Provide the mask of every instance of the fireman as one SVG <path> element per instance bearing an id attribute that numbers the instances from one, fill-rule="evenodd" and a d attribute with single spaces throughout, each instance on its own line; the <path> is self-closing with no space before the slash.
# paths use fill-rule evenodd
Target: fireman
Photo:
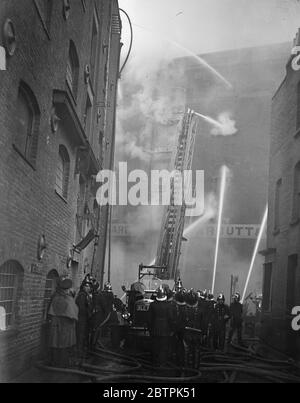
<path id="1" fill-rule="evenodd" d="M 78 357 L 80 360 L 85 358 L 89 347 L 90 325 L 90 321 L 92 314 L 92 298 L 91 291 L 92 283 L 85 279 L 82 283 L 78 294 L 76 298 L 76 303 L 78 307 L 77 337 L 77 343 Z"/>
<path id="2" fill-rule="evenodd" d="M 184 340 L 186 345 L 185 358 L 185 362 L 187 367 L 198 368 L 200 359 L 200 348 L 202 340 L 202 336 L 201 327 L 202 317 L 200 308 L 198 302 L 198 295 L 192 288 L 186 295 L 186 326 L 184 336 Z"/>
<path id="3" fill-rule="evenodd" d="M 152 345 L 152 353 L 153 365 L 159 367 L 165 367 L 167 363 L 168 359 L 170 340 L 172 332 L 172 311 L 171 304 L 167 302 L 167 297 L 162 287 L 157 290 L 156 300 L 152 303 L 150 305 L 148 313 L 148 328 L 150 333 Z"/>
<path id="4" fill-rule="evenodd" d="M 225 298 L 224 294 L 219 294 L 214 310 L 213 325 L 213 330 L 214 348 L 217 350 L 224 350 L 226 333 L 226 325 L 230 317 L 230 311 L 228 305 L 225 304 Z"/>
<path id="5" fill-rule="evenodd" d="M 99 291 L 94 294 L 93 303 L 93 314 L 91 322 L 92 322 L 92 334 L 93 332 L 92 341 L 92 346 L 95 346 L 102 330 L 107 328 L 107 326 L 111 323 L 112 317 L 114 296 L 112 290 L 112 285 L 108 282 L 105 283 L 103 291 Z"/>
<path id="6" fill-rule="evenodd" d="M 175 292 L 179 292 L 179 291 L 183 290 L 183 286 L 182 282 L 180 278 L 178 278 L 175 284 Z"/>
<path id="7" fill-rule="evenodd" d="M 186 311 L 185 292 L 182 288 L 175 293 L 173 302 L 171 303 L 172 309 L 172 324 L 173 334 L 172 341 L 171 345 L 173 354 L 174 352 L 176 365 L 179 367 L 183 367 L 184 365 L 185 354 L 184 341 L 184 333 L 186 325 Z"/>
<path id="8" fill-rule="evenodd" d="M 200 290 L 197 292 L 198 296 L 198 307 L 200 312 L 201 318 L 201 327 L 202 333 L 201 344 L 203 345 L 207 345 L 208 325 L 209 323 L 208 316 L 209 318 L 208 311 L 207 291 L 202 291 Z"/>
<path id="9" fill-rule="evenodd" d="M 231 315 L 230 329 L 228 341 L 229 345 L 231 343 L 234 333 L 237 332 L 238 344 L 242 346 L 242 326 L 243 318 L 242 320 L 243 312 L 243 306 L 240 301 L 240 294 L 236 293 L 233 298 L 233 301 L 230 306 L 230 317 Z"/>
<path id="10" fill-rule="evenodd" d="M 213 348 L 213 344 L 214 330 L 213 325 L 215 310 L 216 300 L 215 302 L 214 295 L 210 292 L 207 293 L 206 305 L 205 316 L 203 321 L 206 334 L 206 336 L 204 339 L 204 345 L 209 348 Z"/>

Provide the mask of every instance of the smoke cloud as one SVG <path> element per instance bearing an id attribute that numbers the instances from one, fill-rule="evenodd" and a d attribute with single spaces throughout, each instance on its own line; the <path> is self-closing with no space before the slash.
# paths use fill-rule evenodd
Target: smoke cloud
<path id="1" fill-rule="evenodd" d="M 218 117 L 218 121 L 219 125 L 217 125 L 211 130 L 211 134 L 216 136 L 219 135 L 227 136 L 230 135 L 237 133 L 236 123 L 231 117 L 231 113 L 229 112 L 222 112 Z"/>

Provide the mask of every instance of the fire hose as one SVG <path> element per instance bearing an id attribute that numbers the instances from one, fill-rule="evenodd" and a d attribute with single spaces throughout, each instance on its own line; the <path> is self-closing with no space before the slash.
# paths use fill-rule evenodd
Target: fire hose
<path id="1" fill-rule="evenodd" d="M 51 367 L 38 363 L 38 367 L 46 370 L 77 375 L 86 377 L 93 381 L 98 383 L 107 382 L 127 381 L 160 382 L 205 382 L 205 377 L 214 375 L 222 374 L 224 378 L 223 383 L 232 383 L 237 381 L 238 375 L 243 374 L 252 376 L 272 382 L 277 383 L 284 383 L 289 382 L 300 383 L 300 376 L 298 376 L 299 366 L 292 360 L 273 360 L 263 357 L 255 352 L 252 348 L 245 348 L 234 344 L 231 346 L 239 352 L 235 353 L 217 353 L 201 346 L 200 364 L 198 369 L 188 368 L 184 368 L 173 366 L 155 368 L 150 361 L 140 357 L 136 357 L 118 353 L 102 348 L 97 348 L 89 353 L 96 357 L 115 362 L 123 366 L 117 369 L 115 368 L 109 368 L 104 365 L 92 365 L 84 362 L 80 367 L 84 370 L 70 368 L 66 369 Z M 169 376 L 157 375 L 157 373 L 169 371 L 171 370 L 178 371 L 179 376 Z M 109 315 L 97 328 L 97 332 L 106 324 L 109 319 Z M 143 369 L 145 371 L 155 371 L 155 375 L 142 374 Z M 293 369 L 298 374 L 293 374 L 285 372 L 288 369 Z M 196 333 L 201 332 L 197 329 L 189 328 L 188 330 Z M 134 372 L 139 370 L 139 375 Z"/>

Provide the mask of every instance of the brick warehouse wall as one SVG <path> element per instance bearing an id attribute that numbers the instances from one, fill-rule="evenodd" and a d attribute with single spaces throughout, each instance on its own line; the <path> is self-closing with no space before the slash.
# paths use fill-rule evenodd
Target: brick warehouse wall
<path id="1" fill-rule="evenodd" d="M 91 23 L 94 11 L 94 3 L 100 17 L 101 42 L 110 46 L 110 21 L 111 5 L 118 2 L 104 1 L 90 1 L 72 0 L 69 18 L 65 20 L 62 13 L 63 1 L 53 1 L 50 29 L 46 32 L 34 0 L 14 1 L 2 1 L 0 5 L 0 27 L 8 17 L 14 22 L 17 33 L 17 49 L 15 55 L 8 59 L 7 71 L 0 73 L 0 126 L 1 130 L 0 145 L 0 241 L 0 266 L 7 261 L 12 260 L 19 262 L 25 272 L 18 303 L 15 326 L 7 331 L 0 331 L 0 379 L 13 376 L 27 366 L 40 350 L 40 340 L 43 318 L 45 283 L 47 274 L 54 269 L 60 274 L 67 270 L 67 257 L 75 239 L 75 228 L 79 182 L 79 175 L 75 173 L 76 158 L 78 143 L 75 135 L 65 123 L 61 121 L 57 132 L 53 133 L 49 124 L 53 98 L 53 89 L 66 91 L 66 69 L 70 38 L 75 44 L 79 59 L 79 82 L 77 98 L 74 107 L 81 124 L 83 123 L 87 89 L 84 79 L 84 66 L 89 63 L 90 51 Z M 16 103 L 20 79 L 24 81 L 34 93 L 40 110 L 40 119 L 38 149 L 35 170 L 14 149 Z M 110 128 L 106 130 L 107 118 L 113 119 L 113 115 L 107 116 L 105 112 L 107 93 L 107 82 L 106 75 L 110 68 L 108 61 L 111 54 L 119 54 L 119 47 L 112 49 L 108 47 L 106 52 L 100 52 L 99 78 L 95 90 L 95 106 L 101 106 L 103 119 L 97 123 L 97 107 L 93 112 L 93 131 L 96 141 L 92 141 L 92 149 L 98 162 L 104 162 L 101 153 L 102 144 L 97 139 L 101 129 L 104 133 L 104 142 L 108 143 L 102 153 L 111 155 L 113 132 Z M 58 157 L 58 148 L 61 143 L 67 148 L 70 158 L 69 196 L 67 202 L 55 193 L 55 180 Z M 46 237 L 47 249 L 42 262 L 37 261 L 37 245 L 38 239 L 43 233 Z M 79 279 L 83 274 L 83 263 L 88 259 L 90 263 L 93 250 L 91 245 L 80 258 Z M 98 251 L 102 248 L 105 242 L 104 236 L 100 236 Z M 106 223 L 102 213 L 101 220 Z M 0 37 L 0 44 L 4 40 Z"/>
<path id="2" fill-rule="evenodd" d="M 269 182 L 269 210 L 267 240 L 266 263 L 272 263 L 271 302 L 269 311 L 263 313 L 262 337 L 275 347 L 280 348 L 293 356 L 300 357 L 300 344 L 297 338 L 297 333 L 291 330 L 292 317 L 287 308 L 287 282 L 288 256 L 295 254 L 299 256 L 300 251 L 299 240 L 299 222 L 292 219 L 294 186 L 294 169 L 300 158 L 300 138 L 296 135 L 297 129 L 297 88 L 300 78 L 300 73 L 292 70 L 290 65 L 291 57 L 286 66 L 286 76 L 273 98 L 270 149 Z M 281 199 L 279 205 L 279 213 L 280 221 L 279 228 L 275 232 L 275 204 L 276 182 L 281 179 L 282 181 Z M 295 281 L 295 292 L 294 305 L 300 305 L 300 273 L 298 260 Z"/>

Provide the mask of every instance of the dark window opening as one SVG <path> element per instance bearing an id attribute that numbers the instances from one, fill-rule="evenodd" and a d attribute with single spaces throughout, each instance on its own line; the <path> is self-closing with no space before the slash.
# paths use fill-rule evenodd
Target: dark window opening
<path id="1" fill-rule="evenodd" d="M 14 261 L 9 261 L 0 266 L 0 332 L 3 331 L 8 330 L 15 325 L 16 320 L 18 312 L 18 303 L 22 289 L 23 278 L 24 272 L 22 266 L 18 262 Z"/>
<path id="2" fill-rule="evenodd" d="M 51 270 L 48 274 L 46 279 L 44 296 L 44 300 L 43 317 L 46 319 L 51 298 L 56 289 L 57 283 L 59 276 L 57 271 L 55 270 Z"/>
<path id="3" fill-rule="evenodd" d="M 296 278 L 298 259 L 298 255 L 294 254 L 295 255 L 290 255 L 288 258 L 287 278 L 286 297 L 286 308 L 288 313 L 291 313 L 292 308 L 297 304 L 295 304 L 296 288 Z"/>
<path id="4" fill-rule="evenodd" d="M 16 125 L 16 135 L 14 140 L 14 144 L 25 159 L 33 165 L 35 165 L 37 154 L 40 114 L 38 106 L 34 95 L 30 89 L 25 83 L 21 83 L 19 89 L 16 107 L 16 115 L 15 119 Z"/>
<path id="5" fill-rule="evenodd" d="M 79 60 L 75 45 L 71 40 L 70 43 L 68 58 L 66 75 L 66 79 L 74 97 L 76 98 L 78 89 L 79 71 Z"/>
<path id="6" fill-rule="evenodd" d="M 88 94 L 87 96 L 84 118 L 84 126 L 86 133 L 88 139 L 90 139 L 91 133 L 92 115 L 92 103 L 90 98 Z"/>
<path id="7" fill-rule="evenodd" d="M 96 20 L 96 16 L 95 15 L 93 19 L 92 30 L 91 46 L 90 57 L 90 80 L 92 85 L 94 86 L 95 77 L 97 68 L 97 52 L 99 44 L 98 37 L 98 25 Z"/>
<path id="8" fill-rule="evenodd" d="M 61 145 L 59 147 L 59 152 L 56 173 L 56 181 L 55 186 L 56 192 L 60 195 L 65 199 L 67 199 L 68 195 L 69 180 L 70 168 L 70 160 L 69 155 L 65 147 Z"/>
<path id="9" fill-rule="evenodd" d="M 263 311 L 270 311 L 271 307 L 271 293 L 272 273 L 272 263 L 266 263 L 264 266 L 264 273 L 263 292 L 263 296 L 262 307 Z"/>
<path id="10" fill-rule="evenodd" d="M 293 196 L 294 194 L 293 200 L 292 217 L 292 221 L 297 221 L 300 217 L 300 163 L 299 161 L 295 167 L 294 174 L 294 191 Z"/>

